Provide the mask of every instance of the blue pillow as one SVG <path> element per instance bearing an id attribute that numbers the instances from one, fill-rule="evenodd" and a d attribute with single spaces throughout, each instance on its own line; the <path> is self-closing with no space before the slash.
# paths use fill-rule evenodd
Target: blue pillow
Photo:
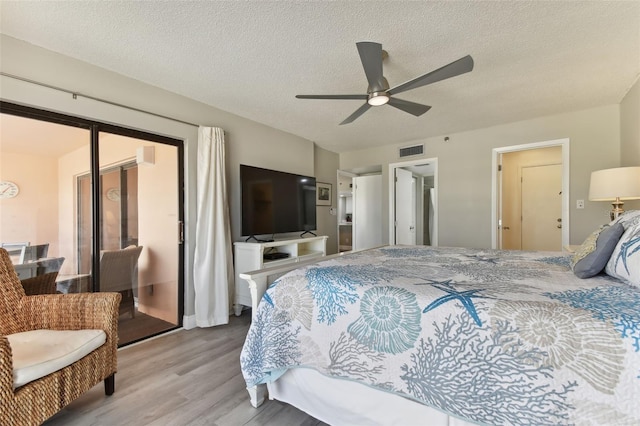
<path id="1" fill-rule="evenodd" d="M 571 267 L 575 275 L 580 278 L 590 278 L 600 273 L 605 267 L 624 231 L 624 228 L 621 223 L 616 223 L 610 226 L 606 225 L 595 231 L 587 238 L 574 255 L 571 261 Z"/>

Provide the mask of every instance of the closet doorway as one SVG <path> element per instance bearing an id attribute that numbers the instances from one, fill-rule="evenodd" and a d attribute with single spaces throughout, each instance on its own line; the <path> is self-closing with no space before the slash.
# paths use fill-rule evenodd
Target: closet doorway
<path id="1" fill-rule="evenodd" d="M 381 166 L 373 166 L 366 168 L 349 171 L 338 170 L 337 178 L 338 182 L 338 239 L 339 251 L 360 250 L 381 246 L 383 242 L 382 219 L 382 183 Z"/>
<path id="2" fill-rule="evenodd" d="M 437 209 L 437 180 L 438 158 L 430 158 L 390 164 L 389 169 L 389 214 L 390 220 L 389 227 L 390 233 L 389 238 L 390 244 L 415 245 L 428 245 L 437 246 L 438 242 Z"/>

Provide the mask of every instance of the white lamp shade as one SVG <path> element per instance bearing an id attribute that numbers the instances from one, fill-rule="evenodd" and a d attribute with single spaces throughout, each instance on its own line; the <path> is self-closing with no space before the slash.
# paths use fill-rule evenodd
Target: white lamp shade
<path id="1" fill-rule="evenodd" d="M 622 200 L 631 200 L 640 199 L 640 167 L 621 167 L 601 170 L 592 172 L 591 176 L 589 192 L 589 200 L 594 201 L 610 201 L 614 200 L 618 197 Z"/>

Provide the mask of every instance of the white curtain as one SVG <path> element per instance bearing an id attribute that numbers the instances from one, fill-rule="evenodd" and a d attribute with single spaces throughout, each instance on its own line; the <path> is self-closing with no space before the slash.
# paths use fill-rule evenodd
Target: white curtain
<path id="1" fill-rule="evenodd" d="M 197 169 L 197 212 L 194 266 L 195 308 L 196 326 L 207 327 L 228 323 L 230 309 L 234 292 L 234 276 L 232 258 L 232 246 L 229 216 L 229 207 L 225 171 L 225 151 L 224 132 L 221 128 L 204 127 L 199 127 Z"/>

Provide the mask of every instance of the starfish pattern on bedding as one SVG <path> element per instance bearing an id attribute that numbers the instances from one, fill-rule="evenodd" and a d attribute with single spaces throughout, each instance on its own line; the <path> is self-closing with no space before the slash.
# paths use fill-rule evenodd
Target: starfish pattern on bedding
<path id="1" fill-rule="evenodd" d="M 487 296 L 483 296 L 475 294 L 485 289 L 478 289 L 459 291 L 453 288 L 451 279 L 443 281 L 439 281 L 429 280 L 431 283 L 423 283 L 425 284 L 429 284 L 438 289 L 447 293 L 447 294 L 431 302 L 428 306 L 424 308 L 423 313 L 426 313 L 447 302 L 454 300 L 456 300 L 460 302 L 474 320 L 477 325 L 481 327 L 482 323 L 478 315 L 472 300 L 472 298 L 492 298 Z"/>
<path id="2" fill-rule="evenodd" d="M 640 243 L 633 251 L 629 252 L 633 245 L 640 242 L 640 237 L 636 237 L 626 242 L 621 244 L 620 251 L 616 259 L 615 266 L 617 267 L 619 260 L 622 260 L 624 266 L 627 273 L 629 273 L 627 262 L 627 258 L 640 250 Z"/>

